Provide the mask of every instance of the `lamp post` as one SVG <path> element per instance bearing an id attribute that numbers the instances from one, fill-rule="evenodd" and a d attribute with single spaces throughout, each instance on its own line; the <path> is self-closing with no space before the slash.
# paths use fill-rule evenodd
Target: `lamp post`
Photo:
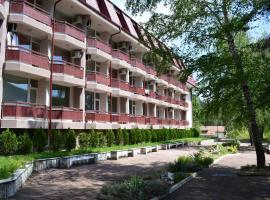
<path id="1" fill-rule="evenodd" d="M 49 106 L 49 118 L 48 131 L 49 141 L 49 145 L 50 147 L 50 142 L 52 127 L 52 88 L 53 82 L 53 71 L 54 57 L 53 59 L 54 53 L 54 43 L 55 25 L 55 13 L 57 4 L 61 2 L 63 0 L 57 0 L 54 4 L 52 16 L 52 30 L 51 47 L 51 55 L 50 72 L 50 86 L 49 99 L 50 97 Z"/>

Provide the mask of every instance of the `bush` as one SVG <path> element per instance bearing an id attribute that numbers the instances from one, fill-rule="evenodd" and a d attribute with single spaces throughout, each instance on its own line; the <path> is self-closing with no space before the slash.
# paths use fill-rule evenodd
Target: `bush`
<path id="1" fill-rule="evenodd" d="M 17 138 L 15 133 L 9 129 L 4 130 L 0 136 L 0 154 L 5 155 L 9 155 L 13 154 L 17 151 L 18 143 Z"/>
<path id="2" fill-rule="evenodd" d="M 115 134 L 115 144 L 118 145 L 122 145 L 123 143 L 123 134 L 121 129 L 118 129 L 117 133 L 116 131 Z"/>
<path id="3" fill-rule="evenodd" d="M 155 130 L 151 130 L 151 142 L 157 142 L 157 132 Z"/>
<path id="4" fill-rule="evenodd" d="M 70 151 L 75 148 L 76 148 L 76 134 L 74 130 L 68 129 L 65 136 L 65 143 L 64 145 L 66 150 Z"/>
<path id="5" fill-rule="evenodd" d="M 135 176 L 130 178 L 131 179 L 124 182 L 111 185 L 105 185 L 101 190 L 101 194 L 99 198 L 99 199 L 106 200 L 122 200 L 131 199 L 131 198 L 135 200 L 147 200 L 152 198 L 156 196 L 160 196 L 168 192 L 169 186 L 169 185 L 165 183 L 160 180 L 149 180 L 145 181 L 139 177 Z"/>
<path id="6" fill-rule="evenodd" d="M 93 129 L 92 128 L 89 134 L 88 133 L 89 141 L 89 145 L 90 147 L 94 147 L 95 148 L 99 146 L 99 137 L 97 132 Z"/>
<path id="7" fill-rule="evenodd" d="M 79 142 L 80 148 L 87 149 L 85 148 L 89 147 L 89 141 L 90 139 L 87 133 L 85 132 L 81 132 L 79 135 Z"/>
<path id="8" fill-rule="evenodd" d="M 177 183 L 181 181 L 187 177 L 189 176 L 189 174 L 185 172 L 175 172 L 173 176 L 174 180 L 173 179 L 174 183 Z"/>
<path id="9" fill-rule="evenodd" d="M 129 132 L 129 140 L 130 144 L 133 144 L 131 145 L 136 144 L 137 138 L 137 134 L 135 129 L 131 129 Z"/>
<path id="10" fill-rule="evenodd" d="M 41 129 L 38 129 L 34 130 L 33 140 L 33 144 L 34 150 L 40 153 L 41 152 L 42 152 L 47 144 L 48 139 L 47 136 L 47 135 L 44 130 L 40 128 Z"/>
<path id="11" fill-rule="evenodd" d="M 127 130 L 125 129 L 124 128 L 123 135 L 123 141 L 124 145 L 128 145 L 129 143 L 129 134 Z"/>
<path id="12" fill-rule="evenodd" d="M 107 145 L 110 147 L 114 144 L 115 140 L 114 134 L 113 130 L 108 130 L 106 133 Z"/>
<path id="13" fill-rule="evenodd" d="M 50 145 L 52 150 L 54 151 L 58 151 L 62 149 L 65 143 L 65 139 L 62 134 L 60 130 L 56 129 L 55 131 L 54 129 L 52 135 L 51 139 L 51 143 Z"/>
<path id="14" fill-rule="evenodd" d="M 152 139 L 151 132 L 150 130 L 145 130 L 145 142 L 151 142 Z"/>
<path id="15" fill-rule="evenodd" d="M 192 134 L 191 136 L 194 137 L 199 137 L 200 136 L 200 132 L 195 128 L 192 128 L 190 129 Z"/>
<path id="16" fill-rule="evenodd" d="M 103 147 L 107 145 L 107 141 L 106 136 L 102 133 L 104 132 L 97 132 L 99 143 L 99 147 Z"/>
<path id="17" fill-rule="evenodd" d="M 26 131 L 24 134 L 19 136 L 18 139 L 18 152 L 21 154 L 28 154 L 32 152 L 33 147 L 33 143 L 28 134 L 27 133 Z"/>

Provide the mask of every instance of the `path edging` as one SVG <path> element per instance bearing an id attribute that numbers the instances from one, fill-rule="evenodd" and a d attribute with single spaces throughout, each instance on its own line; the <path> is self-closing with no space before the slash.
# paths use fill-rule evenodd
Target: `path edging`
<path id="1" fill-rule="evenodd" d="M 161 200 L 165 198 L 174 192 L 179 189 L 194 178 L 195 178 L 201 174 L 204 170 L 203 168 L 202 170 L 192 173 L 192 174 L 181 181 L 177 183 L 170 187 L 169 192 L 159 197 L 156 197 L 150 199 L 152 200 Z M 235 155 L 240 155 L 240 153 L 236 153 L 234 154 L 230 154 L 224 155 L 214 160 L 215 161 L 211 164 L 210 164 L 208 168 L 211 167 L 216 164 L 221 160 L 226 157 L 237 156 Z"/>

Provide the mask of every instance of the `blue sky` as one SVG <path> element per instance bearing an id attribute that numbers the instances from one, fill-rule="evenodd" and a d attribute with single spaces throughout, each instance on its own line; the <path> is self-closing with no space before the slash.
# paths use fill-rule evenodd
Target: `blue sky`
<path id="1" fill-rule="evenodd" d="M 266 35 L 270 35 L 270 20 L 264 19 L 265 20 L 261 20 L 254 23 L 252 23 L 253 28 L 254 26 L 253 30 L 249 31 L 249 35 L 252 39 L 253 40 L 260 38 L 266 34 Z M 111 1 L 117 5 L 117 6 L 123 10 L 137 22 L 146 22 L 150 16 L 150 14 L 148 13 L 144 13 L 141 17 L 140 15 L 136 16 L 131 15 L 131 13 L 125 10 L 125 0 L 113 0 Z M 165 7 L 161 5 L 157 8 L 158 13 L 159 12 L 166 12 L 168 9 Z"/>

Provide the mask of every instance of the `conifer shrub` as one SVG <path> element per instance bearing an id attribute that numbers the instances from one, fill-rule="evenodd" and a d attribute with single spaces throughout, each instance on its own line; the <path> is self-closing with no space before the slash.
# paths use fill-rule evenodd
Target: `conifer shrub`
<path id="1" fill-rule="evenodd" d="M 17 150 L 18 146 L 18 141 L 16 135 L 12 130 L 8 129 L 5 129 L 0 136 L 0 154 L 5 155 L 10 155 L 14 154 Z"/>
<path id="2" fill-rule="evenodd" d="M 76 148 L 76 134 L 74 130 L 69 129 L 66 131 L 65 138 L 65 143 L 64 145 L 66 150 L 70 151 L 75 148 Z"/>
<path id="3" fill-rule="evenodd" d="M 90 142 L 90 137 L 87 135 L 90 135 L 85 132 L 81 132 L 79 135 L 79 142 L 80 148 L 87 149 L 85 148 L 89 147 L 89 142 L 90 144 L 89 140 Z"/>
<path id="4" fill-rule="evenodd" d="M 94 148 L 99 146 L 99 136 L 97 132 L 98 131 L 96 131 L 93 129 L 91 129 L 89 135 L 88 133 L 89 141 L 89 146 Z"/>
<path id="5" fill-rule="evenodd" d="M 58 151 L 63 149 L 65 143 L 65 139 L 66 139 L 63 135 L 59 129 L 55 129 L 54 131 L 53 129 L 51 140 L 51 149 L 54 151 Z"/>
<path id="6" fill-rule="evenodd" d="M 127 130 L 125 128 L 123 131 L 123 141 L 124 145 L 128 145 L 129 143 L 129 134 Z"/>
<path id="7" fill-rule="evenodd" d="M 113 130 L 109 129 L 111 130 L 107 130 L 106 135 L 107 140 L 107 144 L 110 148 L 115 142 L 115 139 Z"/>
<path id="8" fill-rule="evenodd" d="M 99 142 L 98 146 L 101 147 L 103 147 L 107 145 L 107 141 L 106 136 L 103 132 L 99 131 L 101 132 L 97 132 Z"/>
<path id="9" fill-rule="evenodd" d="M 24 134 L 19 136 L 18 137 L 18 153 L 21 154 L 28 154 L 32 152 L 33 148 L 33 143 L 28 134 L 26 133 L 28 132 L 24 132 Z"/>
<path id="10" fill-rule="evenodd" d="M 33 139 L 33 146 L 35 151 L 39 153 L 42 152 L 47 144 L 48 140 L 47 135 L 44 130 L 40 128 L 41 129 L 38 129 L 34 130 Z"/>
<path id="11" fill-rule="evenodd" d="M 123 134 L 122 129 L 118 129 L 115 133 L 115 144 L 118 145 L 122 145 L 123 143 Z"/>

